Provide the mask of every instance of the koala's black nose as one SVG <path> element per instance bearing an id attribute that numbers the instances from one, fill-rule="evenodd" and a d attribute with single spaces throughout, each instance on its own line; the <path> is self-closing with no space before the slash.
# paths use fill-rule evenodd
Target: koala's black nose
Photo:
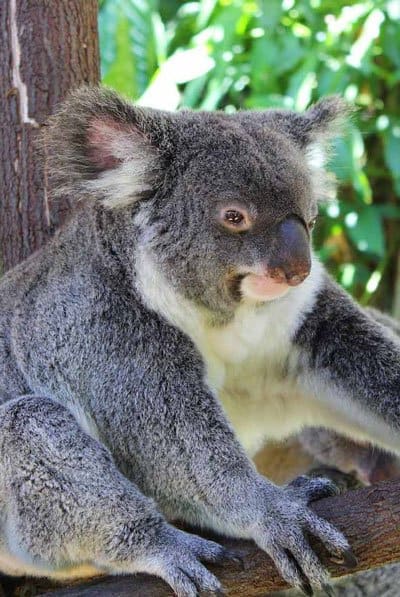
<path id="1" fill-rule="evenodd" d="M 305 280 L 311 271 L 311 255 L 309 235 L 305 225 L 301 219 L 296 216 L 289 216 L 278 224 L 275 231 L 276 236 L 274 246 L 274 251 L 269 263 L 269 275 L 279 281 L 285 282 L 291 286 L 297 286 Z"/>

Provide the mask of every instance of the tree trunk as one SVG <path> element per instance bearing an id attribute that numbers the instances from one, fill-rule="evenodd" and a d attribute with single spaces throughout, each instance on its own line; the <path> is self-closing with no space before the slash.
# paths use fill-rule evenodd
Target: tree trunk
<path id="1" fill-rule="evenodd" d="M 35 144 L 42 124 L 70 89 L 85 83 L 99 83 L 99 57 L 97 27 L 97 0 L 0 0 L 0 84 L 1 100 L 0 119 L 1 129 L 0 164 L 0 273 L 15 265 L 41 246 L 64 219 L 69 208 L 67 199 L 51 202 L 44 160 Z"/>
<path id="2" fill-rule="evenodd" d="M 400 480 L 379 483 L 370 487 L 348 492 L 338 497 L 327 498 L 314 503 L 312 507 L 317 514 L 331 522 L 346 535 L 358 560 L 357 567 L 351 573 L 374 568 L 400 560 Z M 237 564 L 231 564 L 221 567 L 209 566 L 217 575 L 226 589 L 227 595 L 238 597 L 263 597 L 287 587 L 267 555 L 259 550 L 254 544 L 218 538 L 216 539 L 231 548 L 245 552 L 245 570 L 241 570 Z M 135 595 L 150 597 L 172 597 L 173 593 L 162 581 L 142 575 L 131 577 L 108 577 L 77 586 L 47 592 L 48 597 L 101 597 L 109 595 L 128 597 Z M 326 553 L 319 544 L 312 544 L 328 567 L 333 577 L 341 577 L 351 572 L 344 567 L 330 562 Z"/>

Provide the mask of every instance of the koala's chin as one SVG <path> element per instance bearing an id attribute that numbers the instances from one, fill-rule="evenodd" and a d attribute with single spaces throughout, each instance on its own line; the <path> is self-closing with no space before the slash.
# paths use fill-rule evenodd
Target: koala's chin
<path id="1" fill-rule="evenodd" d="M 240 290 L 242 297 L 246 300 L 261 302 L 271 301 L 283 297 L 290 290 L 290 286 L 286 283 L 265 275 L 249 274 L 242 279 Z"/>

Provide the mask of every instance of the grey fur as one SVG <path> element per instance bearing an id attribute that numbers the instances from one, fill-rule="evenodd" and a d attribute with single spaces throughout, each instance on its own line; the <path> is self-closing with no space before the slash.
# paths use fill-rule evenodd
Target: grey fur
<path id="1" fill-rule="evenodd" d="M 368 484 L 395 477 L 400 476 L 400 458 L 394 454 L 380 449 L 368 442 L 360 443 L 354 442 L 326 428 L 306 428 L 299 436 L 300 441 L 305 449 L 321 463 L 327 465 L 336 467 L 343 472 L 355 475 L 361 483 Z M 370 307 L 365 310 L 378 322 L 384 325 L 387 331 L 393 332 L 396 336 L 400 336 L 400 323 L 393 318 Z"/>
<path id="2" fill-rule="evenodd" d="M 0 565 L 6 572 L 69 577 L 80 564 L 112 573 L 143 571 L 162 576 L 180 597 L 189 597 L 202 590 L 218 590 L 219 582 L 199 563 L 229 557 L 219 545 L 178 531 L 165 520 L 179 519 L 238 537 L 252 538 L 271 555 L 283 577 L 298 588 L 304 580 L 287 552 L 291 552 L 314 587 L 321 587 L 329 576 L 307 543 L 306 533 L 315 534 L 335 555 L 349 548 L 346 538 L 306 507 L 309 501 L 332 492 L 332 483 L 323 479 L 304 479 L 280 489 L 258 474 L 240 444 L 208 379 L 205 360 L 196 340 L 197 329 L 186 331 L 197 315 L 208 330 L 219 332 L 234 322 L 242 302 L 239 289 L 244 268 L 267 267 L 281 252 L 276 229 L 285 217 L 294 217 L 305 228 L 314 215 L 327 178 L 316 175 L 306 156 L 311 144 L 326 142 L 346 109 L 339 98 L 324 100 L 303 115 L 275 111 L 232 115 L 185 112 L 174 114 L 134 108 L 106 90 L 87 89 L 75 93 L 53 119 L 48 136 L 51 149 L 51 171 L 61 188 L 72 189 L 82 200 L 81 208 L 45 248 L 3 277 L 0 287 Z M 366 430 L 372 441 L 381 441 L 381 427 L 390 430 L 391 445 L 399 447 L 400 404 L 397 395 L 400 347 L 327 278 L 313 286 L 302 285 L 274 304 L 250 308 L 257 314 L 289 305 L 296 318 L 291 328 L 282 317 L 288 347 L 284 362 L 265 361 L 265 372 L 308 391 L 307 379 L 316 380 L 319 403 L 329 400 L 324 382 L 337 386 L 360 411 L 372 414 Z M 255 212 L 255 225 L 246 235 L 230 234 L 215 221 L 218 208 L 239 202 Z M 156 264 L 160 285 L 141 259 L 144 255 Z M 346 409 L 340 401 L 337 406 L 346 421 Z M 350 352 L 344 363 L 341 347 Z"/>

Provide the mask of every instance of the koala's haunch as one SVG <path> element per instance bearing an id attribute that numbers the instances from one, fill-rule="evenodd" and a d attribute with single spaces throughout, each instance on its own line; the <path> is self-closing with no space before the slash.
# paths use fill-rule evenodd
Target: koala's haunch
<path id="1" fill-rule="evenodd" d="M 82 207 L 46 247 L 2 278 L 0 295 L 0 570 L 10 574 L 48 575 L 59 579 L 102 571 L 115 574 L 142 571 L 160 576 L 182 597 L 220 589 L 219 581 L 201 564 L 233 557 L 217 544 L 180 531 L 166 521 L 178 519 L 237 537 L 251 538 L 272 557 L 280 573 L 292 585 L 309 591 L 309 584 L 321 588 L 329 581 L 327 572 L 308 544 L 307 535 L 316 535 L 335 557 L 344 557 L 350 547 L 342 534 L 307 508 L 308 502 L 334 491 L 329 480 L 308 479 L 280 488 L 258 474 L 249 458 L 267 438 L 283 438 L 307 425 L 329 428 L 356 439 L 367 440 L 393 451 L 400 449 L 400 347 L 397 337 L 335 285 L 312 255 L 310 234 L 319 201 L 332 192 L 331 180 L 322 167 L 325 148 L 347 109 L 340 98 L 326 98 L 302 115 L 284 110 L 230 114 L 184 111 L 177 114 L 135 107 L 105 89 L 83 89 L 72 95 L 53 118 L 48 131 L 49 171 L 58 189 L 81 198 Z"/>

